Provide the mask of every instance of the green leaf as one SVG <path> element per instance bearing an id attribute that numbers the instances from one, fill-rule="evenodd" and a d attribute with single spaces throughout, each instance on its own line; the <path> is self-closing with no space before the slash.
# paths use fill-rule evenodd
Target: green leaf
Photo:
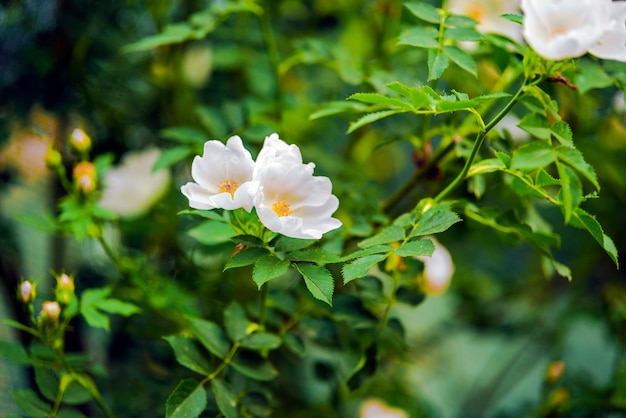
<path id="1" fill-rule="evenodd" d="M 469 28 L 473 28 L 477 26 L 478 22 L 475 20 L 467 16 L 461 15 L 449 14 L 445 21 L 445 26 L 448 27 Z"/>
<path id="2" fill-rule="evenodd" d="M 253 272 L 253 279 L 259 289 L 260 289 L 263 284 L 283 274 L 288 270 L 290 263 L 288 260 L 281 260 L 272 255 L 265 255 L 257 260 Z"/>
<path id="3" fill-rule="evenodd" d="M 315 263 L 321 265 L 336 263 L 341 262 L 343 258 L 322 248 L 311 248 L 300 251 L 293 252 L 286 254 L 285 259 L 290 261 L 303 262 L 310 262 Z"/>
<path id="4" fill-rule="evenodd" d="M 450 227 L 461 220 L 459 215 L 447 208 L 446 205 L 442 205 L 429 208 L 420 218 L 416 227 L 411 232 L 409 235 L 410 238 L 420 236 L 435 234 L 446 231 Z"/>
<path id="5" fill-rule="evenodd" d="M 405 231 L 403 227 L 394 224 L 386 227 L 375 235 L 358 243 L 359 248 L 366 248 L 379 245 L 393 242 L 402 241 L 405 237 Z"/>
<path id="6" fill-rule="evenodd" d="M 572 148 L 574 147 L 573 140 L 573 136 L 572 131 L 568 123 L 564 121 L 556 121 L 550 128 L 553 136 L 564 146 Z"/>
<path id="7" fill-rule="evenodd" d="M 287 332 L 282 336 L 283 342 L 285 347 L 294 354 L 301 358 L 306 355 L 306 348 L 304 343 L 302 339 L 298 334 Z"/>
<path id="8" fill-rule="evenodd" d="M 486 174 L 505 169 L 506 167 L 504 163 L 500 160 L 496 158 L 486 159 L 473 164 L 472 165 L 469 170 L 467 176 L 470 177 L 481 174 Z"/>
<path id="9" fill-rule="evenodd" d="M 610 237 L 606 235 L 596 218 L 579 207 L 575 209 L 574 208 L 571 225 L 582 229 L 586 229 L 602 247 L 607 253 L 616 265 L 618 267 L 619 267 L 617 250 L 613 241 Z"/>
<path id="10" fill-rule="evenodd" d="M 237 234 L 230 225 L 218 221 L 208 220 L 189 230 L 188 234 L 201 243 L 207 245 L 216 245 L 228 242 Z"/>
<path id="11" fill-rule="evenodd" d="M 544 114 L 534 113 L 529 113 L 521 119 L 518 125 L 521 129 L 527 132 L 531 135 L 538 138 L 546 140 L 550 140 L 551 132 L 549 126 L 548 120 Z"/>
<path id="12" fill-rule="evenodd" d="M 226 383 L 219 379 L 214 379 L 212 382 L 213 393 L 214 393 L 217 404 L 220 411 L 226 418 L 237 418 L 237 401 L 236 397 L 233 393 L 231 388 Z"/>
<path id="13" fill-rule="evenodd" d="M 405 101 L 397 98 L 390 97 L 377 93 L 355 93 L 348 97 L 347 100 L 355 100 L 360 101 L 365 103 L 378 104 L 394 107 L 398 107 L 402 109 L 411 110 L 412 106 Z"/>
<path id="14" fill-rule="evenodd" d="M 365 111 L 366 107 L 364 104 L 355 102 L 337 101 L 334 101 L 327 103 L 320 109 L 316 111 L 309 115 L 309 120 L 314 120 L 325 117 L 344 113 L 355 112 L 360 112 Z"/>
<path id="15" fill-rule="evenodd" d="M 231 257 L 227 262 L 224 268 L 224 271 L 233 268 L 246 266 L 251 265 L 257 262 L 259 258 L 263 256 L 268 254 L 268 251 L 262 248 L 248 248 L 241 251 Z"/>
<path id="16" fill-rule="evenodd" d="M 178 212 L 177 215 L 184 215 L 186 214 L 193 215 L 222 222 L 228 222 L 224 218 L 222 214 L 219 213 L 212 210 L 203 210 L 192 209 L 188 210 L 183 210 Z"/>
<path id="17" fill-rule="evenodd" d="M 261 332 L 258 332 L 251 335 L 243 341 L 242 345 L 243 347 L 255 350 L 272 350 L 278 348 L 282 344 L 282 340 L 277 336 L 273 334 Z"/>
<path id="18" fill-rule="evenodd" d="M 274 379 L 278 375 L 278 371 L 274 367 L 268 360 L 258 356 L 253 356 L 252 353 L 248 353 L 244 356 L 243 352 L 239 352 L 235 357 L 231 363 L 234 369 L 246 376 L 259 381 L 269 381 Z"/>
<path id="19" fill-rule="evenodd" d="M 438 48 L 439 45 L 437 39 L 438 32 L 435 28 L 429 27 L 417 26 L 404 31 L 400 36 L 398 42 L 399 45 L 406 45 L 423 48 Z"/>
<path id="20" fill-rule="evenodd" d="M 191 418 L 198 417 L 205 410 L 207 403 L 206 391 L 203 386 L 193 379 L 186 379 L 181 381 L 168 398 L 166 402 L 166 418 Z"/>
<path id="21" fill-rule="evenodd" d="M 93 307 L 89 306 L 81 306 L 81 314 L 89 325 L 94 328 L 102 328 L 106 330 L 106 331 L 110 331 L 110 322 L 108 316 L 102 313 Z"/>
<path id="22" fill-rule="evenodd" d="M 575 171 L 567 165 L 557 162 L 557 169 L 558 169 L 561 186 L 561 200 L 563 203 L 563 207 L 565 223 L 569 223 L 570 219 L 575 208 L 580 204 L 582 197 L 582 185 Z"/>
<path id="23" fill-rule="evenodd" d="M 344 284 L 346 284 L 353 280 L 358 278 L 363 277 L 368 274 L 369 270 L 376 264 L 381 261 L 387 258 L 387 254 L 374 254 L 357 259 L 351 263 L 344 265 L 342 271 L 344 278 Z"/>
<path id="24" fill-rule="evenodd" d="M 246 337 L 246 333 L 248 322 L 246 318 L 245 312 L 241 306 L 236 302 L 233 301 L 228 305 L 224 311 L 224 324 L 227 334 L 232 341 L 241 341 Z"/>
<path id="25" fill-rule="evenodd" d="M 476 64 L 474 60 L 470 55 L 458 48 L 453 46 L 444 46 L 443 49 L 444 53 L 457 65 L 464 70 L 476 77 L 477 75 L 477 69 Z"/>
<path id="26" fill-rule="evenodd" d="M 428 81 L 439 79 L 442 75 L 449 65 L 449 60 L 447 56 L 441 50 L 435 49 L 429 49 L 428 54 Z"/>
<path id="27" fill-rule="evenodd" d="M 190 317 L 189 319 L 191 326 L 192 333 L 202 344 L 206 348 L 213 354 L 223 360 L 228 354 L 230 345 L 224 331 L 215 323 L 200 318 Z"/>
<path id="28" fill-rule="evenodd" d="M 506 14 L 502 14 L 500 17 L 504 18 L 512 22 L 517 23 L 521 25 L 523 24 L 523 16 L 519 14 L 504 13 Z"/>
<path id="29" fill-rule="evenodd" d="M 370 113 L 361 117 L 356 121 L 351 123 L 347 132 L 349 134 L 362 127 L 387 117 L 397 114 L 405 112 L 405 110 L 397 109 L 390 110 L 386 110 Z"/>
<path id="30" fill-rule="evenodd" d="M 592 183 L 596 190 L 600 191 L 600 186 L 594 168 L 586 162 L 581 152 L 573 148 L 559 147 L 557 150 L 558 159 L 568 164 L 576 170 Z"/>
<path id="31" fill-rule="evenodd" d="M 466 41 L 475 42 L 479 41 L 483 39 L 483 35 L 471 27 L 457 27 L 453 28 L 447 28 L 444 33 L 444 38 L 452 39 L 458 42 Z M 446 19 L 446 24 L 449 23 L 450 19 Z"/>
<path id="32" fill-rule="evenodd" d="M 141 51 L 153 49 L 158 47 L 174 43 L 179 43 L 184 41 L 192 36 L 194 31 L 190 25 L 186 23 L 177 23 L 168 25 L 164 28 L 163 32 L 152 36 L 147 37 L 126 46 L 122 48 L 122 53 L 125 53 Z"/>
<path id="33" fill-rule="evenodd" d="M 548 143 L 541 141 L 532 141 L 521 147 L 513 153 L 511 168 L 529 172 L 550 165 L 555 161 L 556 157 L 554 150 Z"/>
<path id="34" fill-rule="evenodd" d="M 540 168 L 537 172 L 535 179 L 535 184 L 540 187 L 561 185 L 561 182 L 553 177 L 544 170 Z"/>
<path id="35" fill-rule="evenodd" d="M 159 156 L 157 160 L 154 164 L 152 168 L 153 172 L 158 170 L 167 168 L 177 163 L 192 154 L 193 149 L 188 146 L 177 146 L 166 150 Z"/>
<path id="36" fill-rule="evenodd" d="M 403 244 L 402 246 L 395 250 L 395 254 L 401 257 L 409 257 L 426 256 L 430 257 L 434 251 L 435 247 L 432 241 L 428 239 L 419 239 L 417 240 L 409 241 Z"/>
<path id="37" fill-rule="evenodd" d="M 310 239 L 305 239 L 293 238 L 285 236 L 280 236 L 275 245 L 275 250 L 281 252 L 289 252 L 293 251 L 300 250 L 309 246 L 316 242 L 316 240 Z"/>
<path id="38" fill-rule="evenodd" d="M 19 365 L 28 365 L 32 363 L 25 349 L 20 343 L 0 340 L 0 357 L 4 358 L 8 360 L 12 363 Z"/>
<path id="39" fill-rule="evenodd" d="M 58 392 L 59 384 L 59 379 L 56 373 L 49 368 L 46 368 L 37 366 L 34 367 L 35 377 L 35 381 L 40 392 L 47 400 L 51 401 L 55 400 Z"/>
<path id="40" fill-rule="evenodd" d="M 170 345 L 174 351 L 175 357 L 179 364 L 190 369 L 191 370 L 203 375 L 209 375 L 211 367 L 206 357 L 198 348 L 194 340 L 180 336 L 166 336 L 168 337 L 163 337 Z"/>
<path id="41" fill-rule="evenodd" d="M 332 276 L 326 268 L 314 264 L 304 263 L 297 263 L 295 266 L 297 270 L 302 276 L 308 289 L 314 298 L 323 301 L 332 306 L 332 299 L 334 288 L 334 281 Z"/>
<path id="42" fill-rule="evenodd" d="M 375 245 L 362 250 L 356 251 L 343 257 L 342 256 L 342 261 L 347 261 L 366 256 L 376 254 L 382 253 L 386 253 L 390 252 L 395 249 L 389 245 Z"/>
<path id="43" fill-rule="evenodd" d="M 102 301 L 98 303 L 98 309 L 113 314 L 118 314 L 127 317 L 141 312 L 141 309 L 133 304 L 116 299 L 109 298 Z"/>
<path id="44" fill-rule="evenodd" d="M 583 94 L 593 89 L 605 88 L 613 85 L 613 80 L 604 70 L 601 65 L 589 60 L 581 60 L 577 62 L 577 68 L 580 72 L 575 76 L 574 81 L 581 94 Z"/>
<path id="45" fill-rule="evenodd" d="M 204 144 L 206 140 L 206 134 L 198 129 L 191 127 L 182 126 L 180 127 L 173 127 L 161 130 L 159 134 L 163 138 L 174 141 L 186 144 Z"/>
<path id="46" fill-rule="evenodd" d="M 19 389 L 10 391 L 15 403 L 20 409 L 24 413 L 33 418 L 47 418 L 51 409 L 51 406 L 40 398 L 35 392 L 29 389 Z"/>
<path id="47" fill-rule="evenodd" d="M 32 213 L 27 211 L 25 212 L 18 212 L 14 218 L 16 222 L 29 226 L 35 229 L 43 232 L 52 233 L 56 233 L 59 228 L 57 221 L 54 215 L 48 212 L 42 213 Z"/>
<path id="48" fill-rule="evenodd" d="M 412 14 L 424 21 L 431 23 L 439 24 L 441 19 L 439 12 L 436 8 L 424 2 L 408 2 L 403 5 L 412 13 Z"/>

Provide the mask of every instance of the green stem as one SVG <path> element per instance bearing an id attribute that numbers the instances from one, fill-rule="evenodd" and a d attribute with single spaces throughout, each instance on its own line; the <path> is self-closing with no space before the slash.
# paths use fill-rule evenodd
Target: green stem
<path id="1" fill-rule="evenodd" d="M 394 270 L 392 275 L 393 281 L 393 287 L 390 294 L 387 306 L 386 306 L 381 322 L 380 322 L 375 336 L 374 341 L 378 341 L 382 332 L 387 325 L 392 306 L 393 306 L 396 300 L 396 293 L 399 286 L 399 279 L 397 270 Z"/>
<path id="2" fill-rule="evenodd" d="M 434 202 L 439 202 L 452 191 L 458 187 L 462 181 L 464 181 L 469 170 L 480 150 L 488 133 L 508 114 L 522 96 L 525 88 L 529 81 L 525 79 L 521 86 L 516 93 L 507 104 L 485 127 L 480 129 L 478 133 L 470 154 L 462 170 L 452 182 L 434 198 Z"/>
<path id="3" fill-rule="evenodd" d="M 270 9 L 273 2 L 270 0 L 266 0 L 265 3 L 264 11 L 261 17 L 261 26 L 263 37 L 268 54 L 269 61 L 276 86 L 275 96 L 276 116 L 279 123 L 282 121 L 282 101 L 283 103 L 282 90 L 280 84 L 280 73 L 279 71 L 280 57 L 271 23 Z"/>
<path id="4" fill-rule="evenodd" d="M 219 375 L 232 361 L 239 348 L 241 344 L 240 342 L 235 342 L 220 365 L 210 374 L 203 379 L 199 384 L 203 385 L 209 382 Z"/>
<path id="5" fill-rule="evenodd" d="M 265 326 L 267 311 L 267 303 L 269 290 L 269 283 L 264 283 L 261 287 L 260 304 L 259 321 L 260 331 L 263 332 L 265 331 Z"/>

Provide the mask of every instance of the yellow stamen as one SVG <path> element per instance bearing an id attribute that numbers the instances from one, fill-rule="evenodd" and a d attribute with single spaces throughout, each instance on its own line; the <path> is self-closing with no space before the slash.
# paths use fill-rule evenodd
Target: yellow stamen
<path id="1" fill-rule="evenodd" d="M 272 206 L 272 209 L 279 217 L 288 216 L 291 214 L 291 210 L 289 204 L 283 200 L 278 200 L 280 201 L 276 201 Z"/>
<path id="2" fill-rule="evenodd" d="M 553 38 L 566 32 L 566 31 L 567 30 L 560 28 L 553 31 L 552 30 L 551 37 Z"/>
<path id="3" fill-rule="evenodd" d="M 239 185 L 235 180 L 231 179 L 226 179 L 221 183 L 219 184 L 218 189 L 220 193 L 228 192 L 229 193 L 234 197 L 235 192 L 239 186 Z"/>
<path id="4" fill-rule="evenodd" d="M 466 9 L 465 14 L 469 17 L 480 23 L 484 20 L 487 14 L 487 13 L 484 7 L 478 4 L 472 4 Z"/>

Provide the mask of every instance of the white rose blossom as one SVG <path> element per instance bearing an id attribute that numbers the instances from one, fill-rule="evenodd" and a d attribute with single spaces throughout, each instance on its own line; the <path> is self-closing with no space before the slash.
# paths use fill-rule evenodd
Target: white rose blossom
<path id="1" fill-rule="evenodd" d="M 524 13 L 524 36 L 529 45 L 542 57 L 552 60 L 560 60 L 582 56 L 588 52 L 600 58 L 622 61 L 626 61 L 626 5 L 622 2 L 613 2 L 609 0 L 522 0 L 521 6 Z"/>
<path id="2" fill-rule="evenodd" d="M 519 13 L 519 8 L 520 0 L 449 0 L 447 4 L 447 9 L 453 13 L 463 15 L 470 17 L 478 22 L 478 30 L 483 33 L 496 33 L 505 35 L 518 42 L 522 40 L 522 31 L 520 25 L 502 17 L 503 14 L 512 13 Z"/>
<path id="3" fill-rule="evenodd" d="M 313 175 L 315 163 L 303 164 L 300 150 L 295 144 L 290 145 L 280 139 L 276 133 L 267 137 L 255 163 L 243 146 L 239 137 L 230 138 L 224 150 L 224 145 L 217 141 L 207 141 L 203 158 L 196 157 L 192 166 L 192 176 L 197 183 L 188 183 L 180 189 L 189 198 L 190 206 L 200 209 L 211 209 L 215 208 L 232 209 L 243 207 L 249 211 L 253 205 L 261 222 L 267 229 L 293 238 L 310 239 L 320 239 L 324 233 L 342 226 L 341 222 L 331 216 L 338 208 L 338 199 L 332 193 L 332 182 L 326 177 Z M 231 183 L 235 188 L 228 193 L 222 193 Z M 235 153 L 237 157 L 227 157 L 228 150 Z M 224 201 L 224 195 L 230 196 L 231 200 Z M 221 196 L 222 201 L 217 202 L 216 196 Z"/>
<path id="4" fill-rule="evenodd" d="M 424 269 L 422 274 L 418 280 L 424 293 L 434 295 L 443 293 L 448 287 L 454 272 L 454 266 L 451 255 L 446 248 L 433 237 L 429 237 L 435 246 L 435 249 L 431 257 L 421 256 L 415 257 L 424 263 Z"/>
<path id="5" fill-rule="evenodd" d="M 253 202 L 249 190 L 255 165 L 250 153 L 243 146 L 242 139 L 236 135 L 228 139 L 226 145 L 216 140 L 207 141 L 204 146 L 203 157 L 197 156 L 193 159 L 191 172 L 194 182 L 189 182 L 181 187 L 181 191 L 189 200 L 190 207 L 198 209 L 216 209 L 220 208 L 231 210 L 241 208 L 251 212 Z"/>
<path id="6" fill-rule="evenodd" d="M 167 189 L 171 179 L 169 171 L 164 169 L 153 171 L 152 169 L 161 154 L 160 150 L 156 148 L 151 148 L 146 150 L 127 153 L 119 166 L 107 171 L 104 177 L 104 188 L 103 193 L 99 201 L 99 205 L 123 218 L 135 218 L 145 213 L 160 199 Z"/>

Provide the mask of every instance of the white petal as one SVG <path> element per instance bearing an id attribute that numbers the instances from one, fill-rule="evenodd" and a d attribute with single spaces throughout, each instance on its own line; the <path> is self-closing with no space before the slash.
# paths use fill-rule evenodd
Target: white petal
<path id="1" fill-rule="evenodd" d="M 189 204 L 192 208 L 208 210 L 216 208 L 212 199 L 213 193 L 208 192 L 208 191 L 197 184 L 192 182 L 189 182 L 181 187 L 181 191 L 189 200 Z"/>

